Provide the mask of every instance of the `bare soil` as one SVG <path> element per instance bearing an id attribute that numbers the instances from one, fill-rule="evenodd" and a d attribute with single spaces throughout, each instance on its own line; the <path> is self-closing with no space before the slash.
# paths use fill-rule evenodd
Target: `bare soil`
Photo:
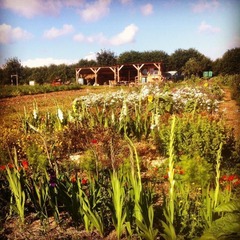
<path id="1" fill-rule="evenodd" d="M 229 88 L 224 88 L 224 97 L 222 102 L 220 105 L 220 111 L 223 112 L 223 117 L 226 122 L 226 124 L 229 128 L 233 130 L 235 137 L 238 138 L 240 137 L 240 107 L 237 103 L 236 101 L 231 98 L 231 92 Z"/>

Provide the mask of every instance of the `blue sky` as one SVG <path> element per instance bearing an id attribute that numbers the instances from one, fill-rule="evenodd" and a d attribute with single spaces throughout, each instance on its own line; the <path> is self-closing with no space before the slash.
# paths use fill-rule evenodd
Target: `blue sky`
<path id="1" fill-rule="evenodd" d="M 0 66 L 9 58 L 16 57 L 21 60 L 23 66 L 31 67 L 63 63 L 67 64 L 76 63 L 81 59 L 93 59 L 100 50 L 109 50 L 118 55 L 126 51 L 134 50 L 140 52 L 145 51 L 162 50 L 170 54 L 180 48 L 185 49 L 194 48 L 213 60 L 220 57 L 229 49 L 240 46 L 240 0 L 235 0 L 23 0 L 0 0 Z"/>

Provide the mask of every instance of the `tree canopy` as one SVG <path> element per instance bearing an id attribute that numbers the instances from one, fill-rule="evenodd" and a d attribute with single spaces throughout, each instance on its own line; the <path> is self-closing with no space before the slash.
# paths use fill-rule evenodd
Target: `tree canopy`
<path id="1" fill-rule="evenodd" d="M 109 66 L 116 65 L 117 61 L 117 56 L 116 58 L 115 53 L 109 50 L 101 50 L 101 51 L 97 53 L 97 57 L 96 57 L 98 65 L 99 66 Z"/>
<path id="2" fill-rule="evenodd" d="M 0 83 L 3 84 L 9 84 L 14 80 L 16 80 L 16 74 L 17 76 L 19 84 L 20 83 L 22 83 L 22 79 L 23 69 L 21 62 L 17 57 L 13 57 L 15 58 L 11 58 L 7 59 L 7 60 L 3 67 L 3 71 L 2 76 L 4 77 L 0 79 Z M 15 76 L 13 76 L 14 74 Z"/>
<path id="3" fill-rule="evenodd" d="M 221 59 L 217 59 L 215 62 L 215 69 L 217 72 L 225 75 L 226 74 L 240 74 L 240 48 L 235 48 L 230 50 L 229 50 L 226 52 L 225 53 Z"/>
<path id="4" fill-rule="evenodd" d="M 240 74 L 240 48 L 236 48 L 229 50 L 220 58 L 214 61 L 211 60 L 195 49 L 192 48 L 188 49 L 178 49 L 170 55 L 163 51 L 159 50 L 141 52 L 132 50 L 121 53 L 118 57 L 115 53 L 109 50 L 102 50 L 97 53 L 96 60 L 92 60 L 80 59 L 78 63 L 70 65 L 63 64 L 37 67 L 31 68 L 22 66 L 21 61 L 16 57 L 7 59 L 6 62 L 0 70 L 0 84 L 11 84 L 11 75 L 18 75 L 18 80 L 19 84 L 25 84 L 32 80 L 40 84 L 52 82 L 54 79 L 59 78 L 64 82 L 69 81 L 75 82 L 75 68 L 80 67 L 106 66 L 138 62 L 162 62 L 164 67 L 163 72 L 175 70 L 188 76 L 192 75 L 192 74 L 201 76 L 203 71 L 213 71 L 214 75 L 221 74 Z"/>

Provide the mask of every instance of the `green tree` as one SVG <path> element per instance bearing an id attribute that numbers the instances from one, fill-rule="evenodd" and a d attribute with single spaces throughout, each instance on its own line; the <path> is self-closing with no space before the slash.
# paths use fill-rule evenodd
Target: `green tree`
<path id="1" fill-rule="evenodd" d="M 123 64 L 132 63 L 143 62 L 142 55 L 140 52 L 136 51 L 131 50 L 133 51 L 128 51 L 123 53 L 119 55 L 118 60 L 118 64 Z"/>
<path id="2" fill-rule="evenodd" d="M 217 75 L 221 73 L 221 66 L 222 62 L 220 58 L 216 59 L 213 63 L 213 71 L 215 75 Z"/>
<path id="3" fill-rule="evenodd" d="M 217 63 L 218 65 L 218 69 L 219 73 L 226 74 L 240 74 L 240 48 L 234 48 L 225 52 L 223 56 L 219 61 L 215 62 L 215 67 Z"/>
<path id="4" fill-rule="evenodd" d="M 90 67 L 97 66 L 98 65 L 96 61 L 93 60 L 81 59 L 76 65 L 75 67 Z"/>
<path id="5" fill-rule="evenodd" d="M 207 65 L 202 68 L 204 69 L 211 66 L 207 66 L 210 65 L 211 65 L 211 60 L 206 58 L 205 56 L 198 51 L 192 48 L 191 48 L 187 50 L 181 49 L 177 49 L 170 57 L 169 70 L 175 70 L 179 72 L 180 73 L 182 73 L 184 67 L 190 58 L 195 58 L 195 59 L 203 64 Z"/>
<path id="6" fill-rule="evenodd" d="M 169 56 L 166 52 L 162 51 L 154 50 L 156 51 L 146 51 L 141 53 L 142 57 L 141 57 L 144 62 L 168 62 L 169 60 Z"/>
<path id="7" fill-rule="evenodd" d="M 34 69 L 26 66 L 23 68 L 22 79 L 23 77 L 23 82 L 24 84 L 28 84 L 30 80 L 31 81 L 34 79 L 31 79 L 31 78 L 33 70 Z"/>
<path id="8" fill-rule="evenodd" d="M 48 67 L 46 66 L 41 66 L 43 67 L 39 67 L 31 68 L 31 74 L 29 74 L 28 79 L 30 82 L 31 80 L 37 82 L 35 83 L 41 84 L 46 83 L 48 78 Z"/>
<path id="9" fill-rule="evenodd" d="M 16 78 L 19 78 L 18 79 L 18 84 L 23 83 L 22 75 L 23 71 L 23 66 L 21 65 L 21 61 L 16 57 L 12 57 L 14 58 L 9 58 L 3 66 L 3 76 L 1 80 L 1 84 L 7 84 L 16 83 Z M 17 77 L 16 76 L 17 74 Z"/>
<path id="10" fill-rule="evenodd" d="M 142 62 L 161 62 L 163 63 L 163 67 L 164 67 L 163 71 L 166 71 L 168 69 L 169 61 L 169 56 L 166 52 L 162 51 L 154 50 L 156 51 L 146 51 L 142 53 L 141 52 L 142 58 L 141 56 Z"/>
<path id="11" fill-rule="evenodd" d="M 0 70 L 0 85 L 5 83 L 4 82 L 4 80 L 3 82 L 4 78 L 4 71 L 1 67 Z"/>
<path id="12" fill-rule="evenodd" d="M 192 75 L 199 76 L 203 70 L 203 67 L 199 61 L 198 62 L 196 58 L 190 58 L 186 63 L 182 69 L 185 76 L 190 77 Z"/>
<path id="13" fill-rule="evenodd" d="M 97 62 L 97 64 L 100 66 L 109 66 L 116 65 L 117 61 L 117 57 L 115 56 L 114 52 L 113 52 L 109 50 L 101 50 L 101 51 L 97 53 L 97 58 L 96 56 Z"/>

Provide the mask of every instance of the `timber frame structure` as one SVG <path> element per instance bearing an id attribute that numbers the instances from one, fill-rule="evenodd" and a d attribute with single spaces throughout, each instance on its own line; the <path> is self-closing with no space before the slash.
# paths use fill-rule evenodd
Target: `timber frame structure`
<path id="1" fill-rule="evenodd" d="M 76 68 L 76 82 L 78 83 L 96 85 L 110 85 L 125 84 L 123 85 L 133 84 L 161 82 L 163 80 L 162 73 L 162 62 L 148 62 L 146 63 L 139 63 L 123 64 L 112 66 L 104 66 L 82 67 Z"/>

